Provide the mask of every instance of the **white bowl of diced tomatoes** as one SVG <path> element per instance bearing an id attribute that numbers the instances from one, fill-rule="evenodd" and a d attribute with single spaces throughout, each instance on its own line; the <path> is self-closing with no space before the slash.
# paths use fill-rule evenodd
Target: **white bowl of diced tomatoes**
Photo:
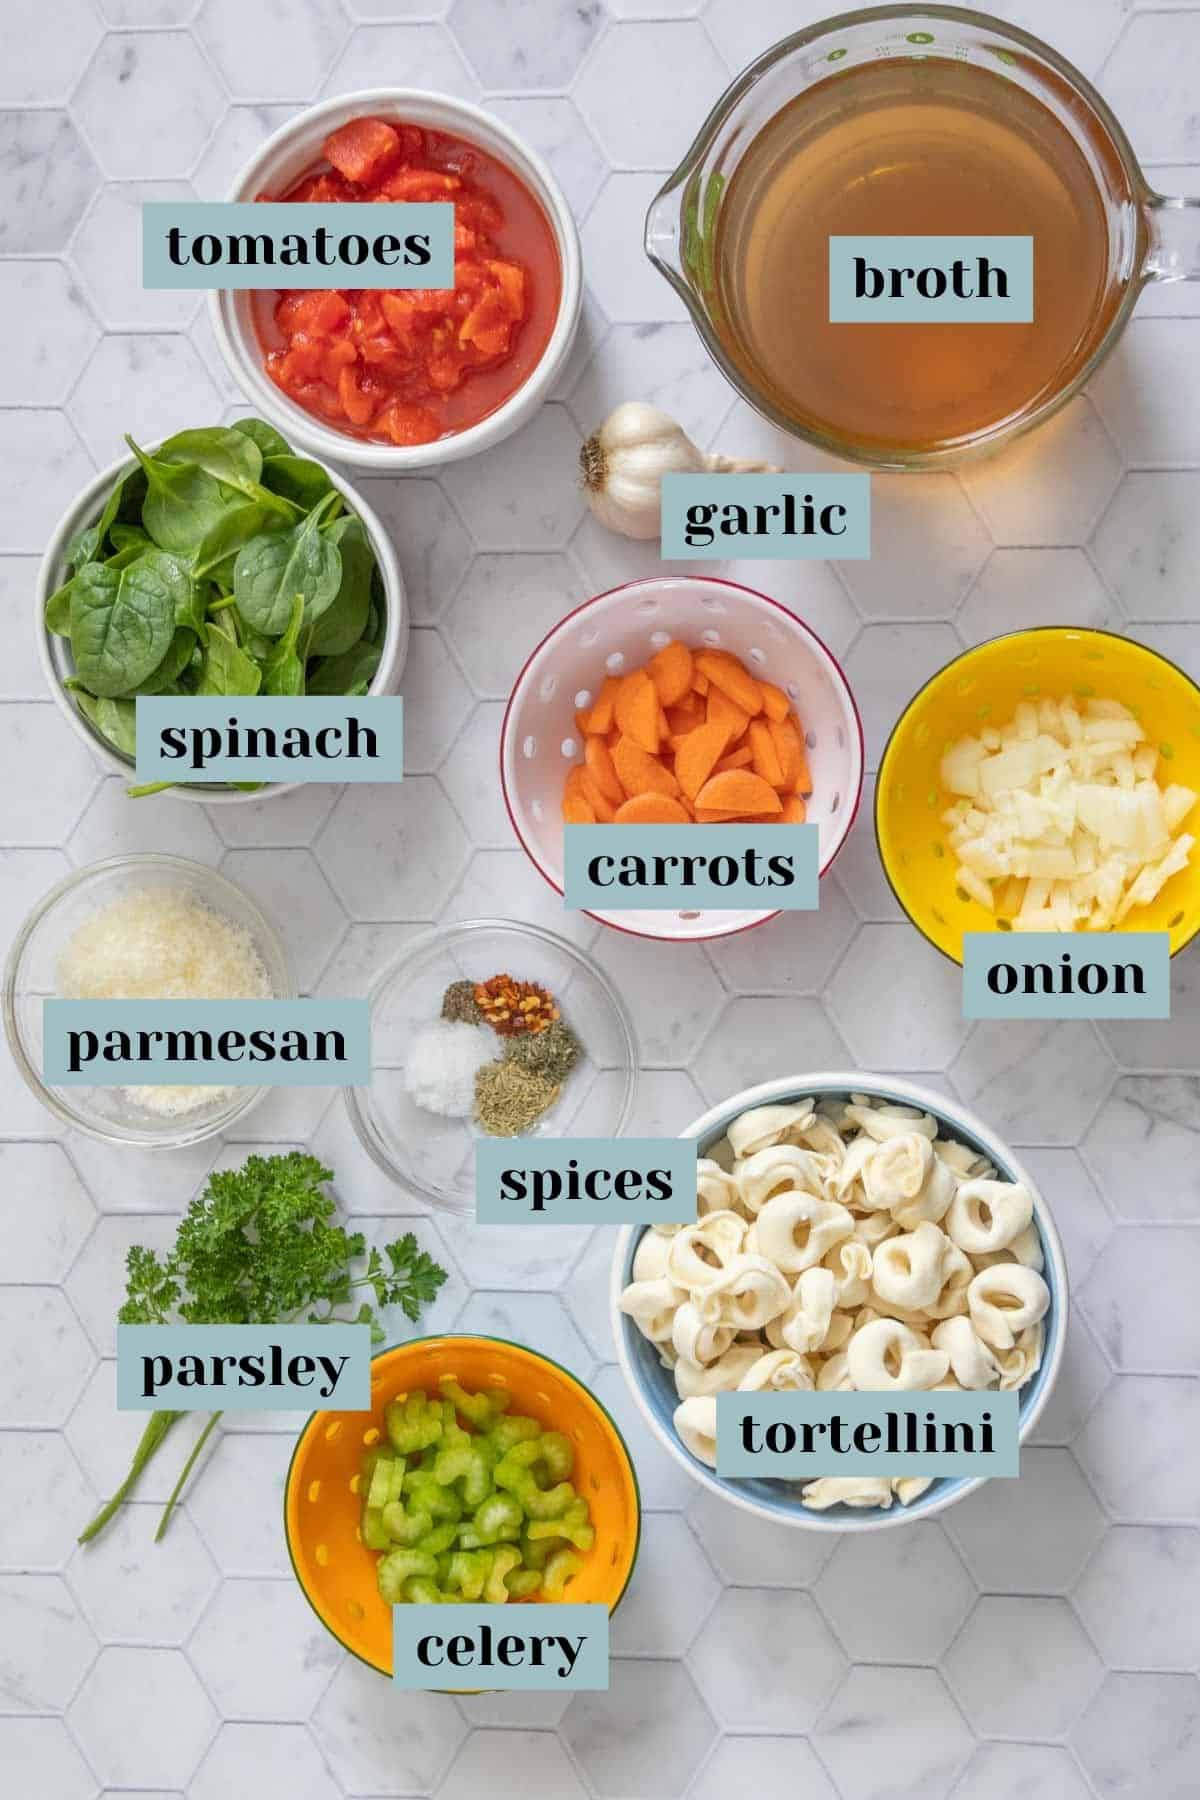
<path id="1" fill-rule="evenodd" d="M 273 199 L 335 204 L 341 200 L 448 201 L 455 206 L 455 284 L 453 289 L 220 290 L 209 296 L 213 330 L 231 373 L 256 410 L 311 454 L 377 472 L 402 472 L 466 458 L 499 443 L 532 417 L 561 373 L 578 325 L 582 293 L 580 240 L 566 199 L 545 162 L 496 117 L 459 99 L 419 90 L 381 88 L 338 97 L 307 109 L 267 139 L 235 181 L 229 200 Z"/>

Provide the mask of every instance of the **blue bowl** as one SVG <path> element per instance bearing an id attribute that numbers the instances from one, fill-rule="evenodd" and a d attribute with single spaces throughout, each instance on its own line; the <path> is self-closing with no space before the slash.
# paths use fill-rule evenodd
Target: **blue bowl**
<path id="1" fill-rule="evenodd" d="M 613 1259 L 610 1297 L 618 1360 L 637 1405 L 660 1442 L 696 1481 L 738 1507 L 779 1523 L 817 1531 L 838 1532 L 884 1529 L 931 1516 L 981 1486 L 985 1477 L 940 1477 L 907 1507 L 896 1501 L 890 1509 L 856 1509 L 840 1504 L 818 1513 L 802 1503 L 799 1483 L 759 1478 L 723 1478 L 687 1450 L 674 1431 L 673 1414 L 679 1402 L 671 1372 L 661 1365 L 656 1349 L 618 1307 L 619 1296 L 630 1281 L 637 1245 L 648 1226 L 628 1226 L 619 1233 Z M 1020 1438 L 1023 1442 L 1043 1411 L 1058 1375 L 1066 1337 L 1068 1305 L 1066 1266 L 1061 1241 L 1046 1204 L 1032 1178 L 1012 1153 L 969 1111 L 939 1094 L 897 1078 L 842 1072 L 786 1077 L 745 1090 L 710 1110 L 679 1135 L 697 1140 L 698 1154 L 705 1155 L 736 1117 L 752 1107 L 806 1098 L 846 1100 L 852 1093 L 918 1108 L 932 1115 L 950 1136 L 987 1157 L 1005 1179 L 1024 1182 L 1034 1196 L 1034 1220 L 1041 1242 L 1051 1302 L 1043 1323 L 1045 1342 L 1040 1369 L 1020 1391 Z"/>

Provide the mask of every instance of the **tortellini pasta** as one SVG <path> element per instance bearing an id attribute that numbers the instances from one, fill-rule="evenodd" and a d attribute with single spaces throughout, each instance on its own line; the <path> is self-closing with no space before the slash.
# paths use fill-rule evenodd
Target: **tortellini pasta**
<path id="1" fill-rule="evenodd" d="M 698 1460 L 716 1467 L 716 1395 L 730 1390 L 930 1391 L 1020 1388 L 1040 1367 L 1049 1296 L 1032 1192 L 1022 1183 L 1005 1181 L 980 1153 L 940 1134 L 937 1120 L 916 1109 L 853 1095 L 844 1106 L 806 1100 L 753 1108 L 732 1122 L 723 1141 L 698 1162 L 698 1217 L 694 1224 L 643 1233 L 620 1305 L 672 1371 L 679 1400 L 673 1419 L 679 1439 Z M 862 1509 L 910 1504 L 931 1484 L 921 1477 L 822 1477 L 803 1486 L 802 1501 L 816 1511 L 839 1504 Z"/>

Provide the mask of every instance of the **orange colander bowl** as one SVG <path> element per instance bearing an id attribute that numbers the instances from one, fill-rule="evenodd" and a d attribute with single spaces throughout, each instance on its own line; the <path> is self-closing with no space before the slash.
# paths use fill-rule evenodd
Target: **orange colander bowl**
<path id="1" fill-rule="evenodd" d="M 490 1337 L 457 1335 L 417 1339 L 383 1352 L 372 1361 L 371 1412 L 316 1412 L 305 1423 L 292 1456 L 285 1491 L 285 1526 L 290 1556 L 302 1589 L 323 1624 L 350 1652 L 384 1675 L 392 1674 L 391 1608 L 379 1596 L 376 1579 L 377 1556 L 359 1540 L 359 1467 L 363 1450 L 381 1437 L 386 1403 L 419 1387 L 434 1393 L 441 1375 L 453 1375 L 467 1389 L 505 1388 L 512 1394 L 511 1408 L 571 1437 L 577 1451 L 573 1482 L 589 1502 L 597 1540 L 569 1590 L 570 1601 L 604 1603 L 613 1611 L 626 1589 L 636 1559 L 640 1534 L 640 1499 L 630 1454 L 613 1419 L 586 1387 L 562 1367 L 525 1346 Z"/>

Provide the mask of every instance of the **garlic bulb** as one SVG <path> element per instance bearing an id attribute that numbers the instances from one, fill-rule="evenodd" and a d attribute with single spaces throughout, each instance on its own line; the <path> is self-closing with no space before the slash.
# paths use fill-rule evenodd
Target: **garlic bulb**
<path id="1" fill-rule="evenodd" d="M 734 459 L 701 451 L 672 418 L 654 406 L 636 401 L 619 404 L 581 448 L 580 459 L 584 485 L 592 512 L 610 530 L 638 539 L 653 539 L 660 535 L 660 501 L 662 477 L 668 473 L 735 472 L 777 472 L 776 466 L 765 462 Z"/>

